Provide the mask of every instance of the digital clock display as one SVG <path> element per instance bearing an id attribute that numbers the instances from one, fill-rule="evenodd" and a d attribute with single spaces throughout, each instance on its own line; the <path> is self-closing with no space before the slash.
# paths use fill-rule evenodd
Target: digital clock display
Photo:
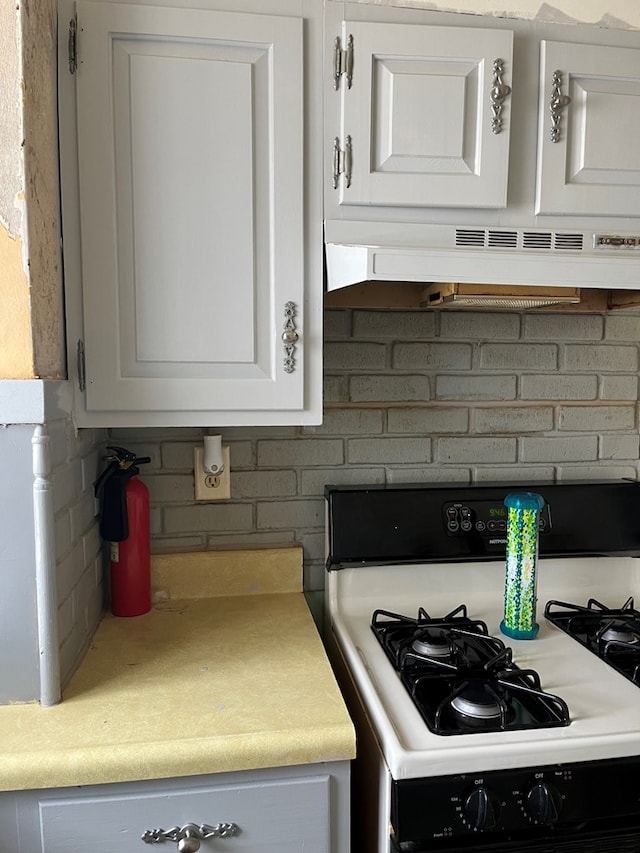
<path id="1" fill-rule="evenodd" d="M 491 506 L 489 509 L 489 518 L 502 518 L 506 516 L 506 507 L 502 506 Z"/>

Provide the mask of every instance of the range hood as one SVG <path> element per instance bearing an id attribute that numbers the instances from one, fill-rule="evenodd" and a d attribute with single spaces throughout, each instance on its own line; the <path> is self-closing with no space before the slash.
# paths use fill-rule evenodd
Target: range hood
<path id="1" fill-rule="evenodd" d="M 398 228 L 397 223 L 368 223 L 368 231 L 384 233 L 384 240 L 360 243 L 355 239 L 358 229 L 348 222 L 326 222 L 325 252 L 328 292 L 366 282 L 422 283 L 441 293 L 441 299 L 428 298 L 434 307 L 461 305 L 463 295 L 470 306 L 475 293 L 477 303 L 497 302 L 501 295 L 495 285 L 505 288 L 502 298 L 510 300 L 508 307 L 515 307 L 515 301 L 531 297 L 533 308 L 535 299 L 562 302 L 576 302 L 566 290 L 599 289 L 640 290 L 640 235 L 624 231 L 588 231 L 573 229 L 534 229 L 431 226 L 406 224 Z M 458 286 L 455 294 L 450 283 Z M 481 285 L 494 286 L 488 290 Z"/>

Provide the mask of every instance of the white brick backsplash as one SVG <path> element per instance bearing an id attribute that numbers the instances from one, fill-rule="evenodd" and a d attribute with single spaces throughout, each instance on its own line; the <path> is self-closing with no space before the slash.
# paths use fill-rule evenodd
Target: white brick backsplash
<path id="1" fill-rule="evenodd" d="M 585 436 L 558 437 L 527 437 L 520 439 L 520 447 L 519 458 L 525 462 L 558 462 L 596 460 L 598 455 L 598 437 L 594 435 Z"/>
<path id="2" fill-rule="evenodd" d="M 59 420 L 49 426 L 49 434 L 55 447 L 52 457 L 55 461 L 52 478 L 53 499 L 55 510 L 56 572 L 58 600 L 58 617 L 63 627 L 59 629 L 61 678 L 64 685 L 84 651 L 101 617 L 105 566 L 104 552 L 99 534 L 93 483 L 102 467 L 101 460 L 104 454 L 105 434 L 102 430 L 75 430 L 72 420 Z"/>
<path id="3" fill-rule="evenodd" d="M 408 370 L 423 369 L 445 369 L 456 370 L 467 369 L 471 368 L 472 348 L 468 344 L 438 343 L 400 343 L 394 345 L 392 363 L 394 368 Z"/>
<path id="4" fill-rule="evenodd" d="M 554 476 L 554 470 L 553 466 L 526 466 L 520 464 L 516 466 L 478 466 L 473 469 L 473 480 L 477 482 L 521 482 L 519 483 L 546 481 L 553 480 Z"/>
<path id="5" fill-rule="evenodd" d="M 558 351 L 556 345 L 548 344 L 510 344 L 490 343 L 480 346 L 480 367 L 484 369 L 517 370 L 548 370 L 556 368 L 558 360 Z"/>
<path id="6" fill-rule="evenodd" d="M 190 493 L 194 451 L 205 429 L 113 430 L 110 442 L 143 449 L 156 463 L 141 471 L 151 488 L 153 551 L 299 543 L 304 547 L 306 589 L 317 589 L 324 584 L 324 485 L 436 482 L 538 482 L 542 480 L 635 476 L 640 465 L 637 423 L 640 311 L 634 314 L 383 311 L 332 309 L 325 314 L 324 388 L 326 408 L 323 426 L 226 428 L 220 432 L 231 449 L 231 502 L 197 504 Z M 65 558 L 73 550 L 67 510 L 55 515 Z M 64 562 L 59 585 L 70 592 L 74 583 L 73 570 Z M 84 534 L 86 563 L 96 542 L 95 534 Z M 89 444 L 79 456 L 87 466 L 96 449 Z M 89 614 L 92 599 L 83 604 Z"/>
<path id="7" fill-rule="evenodd" d="M 163 531 L 169 534 L 192 533 L 198 531 L 209 531 L 226 532 L 230 530 L 253 530 L 253 506 L 248 503 L 230 503 L 221 501 L 213 503 L 199 503 L 194 506 L 167 506 L 163 513 Z"/>
<path id="8" fill-rule="evenodd" d="M 552 407 L 533 407 L 478 408 L 473 411 L 473 431 L 477 433 L 524 433 L 546 431 L 553 429 L 554 417 Z"/>
<path id="9" fill-rule="evenodd" d="M 638 371 L 638 352 L 636 346 L 618 346 L 602 344 L 597 346 L 593 345 L 576 345 L 570 344 L 565 346 L 564 361 L 565 369 L 596 372 L 602 371 L 633 372 Z"/>
<path id="10" fill-rule="evenodd" d="M 440 375 L 436 377 L 436 399 L 440 400 L 493 401 L 506 401 L 516 399 L 517 387 L 517 379 L 515 375 L 493 376 L 469 375 Z"/>
<path id="11" fill-rule="evenodd" d="M 343 342 L 331 342 L 324 345 L 324 363 L 328 369 L 373 371 L 385 368 L 387 361 L 387 348 L 385 344 Z"/>
<path id="12" fill-rule="evenodd" d="M 373 409 L 329 409 L 324 412 L 323 424 L 318 426 L 310 426 L 303 429 L 304 435 L 323 435 L 376 434 L 381 433 L 383 428 L 382 411 Z"/>
<path id="13" fill-rule="evenodd" d="M 387 468 L 387 482 L 396 484 L 409 483 L 461 483 L 468 484 L 471 480 L 471 473 L 469 468 L 456 468 L 452 467 L 440 468 L 429 465 L 418 468 L 404 467 Z"/>
<path id="14" fill-rule="evenodd" d="M 439 433 L 467 433 L 469 423 L 469 414 L 467 408 L 459 408 L 428 407 L 422 408 L 390 409 L 388 413 L 387 432 L 392 433 L 413 433 L 431 435 Z"/>
<path id="15" fill-rule="evenodd" d="M 203 445 L 203 439 L 201 434 L 199 440 L 175 442 L 164 442 L 161 446 L 161 459 L 162 469 L 171 471 L 186 470 L 193 470 L 194 456 L 194 447 Z M 147 475 L 143 474 L 143 478 Z"/>
<path id="16" fill-rule="evenodd" d="M 333 468 L 314 468 L 303 470 L 301 474 L 301 481 L 300 490 L 302 495 L 324 495 L 324 488 L 327 484 L 338 485 L 381 484 L 385 483 L 385 471 L 383 467 L 376 468 L 370 467 L 341 466 Z"/>
<path id="17" fill-rule="evenodd" d="M 347 310 L 327 310 L 324 314 L 324 336 L 326 340 L 337 337 L 346 337 L 350 336 L 351 332 L 352 312 Z"/>
<path id="18" fill-rule="evenodd" d="M 350 378 L 348 388 L 348 397 L 352 402 L 379 401 L 385 402 L 400 401 L 428 401 L 430 397 L 430 380 L 428 376 L 414 375 L 406 375 L 399 373 L 391 375 L 355 376 Z"/>
<path id="19" fill-rule="evenodd" d="M 257 504 L 257 519 L 258 525 L 261 529 L 284 528 L 320 528 L 324 526 L 325 509 L 324 500 L 304 500 L 262 502 Z"/>
<path id="20" fill-rule="evenodd" d="M 506 438 L 470 437 L 468 438 L 440 438 L 435 443 L 434 457 L 436 461 L 442 462 L 478 464 L 480 462 L 515 462 L 517 457 L 517 446 L 515 438 Z"/>
<path id="21" fill-rule="evenodd" d="M 563 430 L 592 432 L 596 431 L 627 430 L 635 428 L 636 418 L 636 405 L 623 406 L 559 406 L 558 429 Z"/>
<path id="22" fill-rule="evenodd" d="M 536 375 L 523 375 L 520 380 L 520 395 L 523 400 L 593 400 L 597 398 L 598 384 L 598 375 L 568 375 L 538 374 Z"/>
<path id="23" fill-rule="evenodd" d="M 156 503 L 172 503 L 190 501 L 194 499 L 194 478 L 192 474 L 158 474 L 141 478 L 150 491 L 150 501 Z"/>
<path id="24" fill-rule="evenodd" d="M 639 479 L 640 471 L 637 464 L 628 463 L 624 465 L 604 465 L 600 464 L 584 465 L 560 465 L 556 467 L 556 478 L 559 480 L 613 480 L 625 478 L 632 479 Z"/>
<path id="25" fill-rule="evenodd" d="M 601 436 L 600 441 L 599 458 L 603 460 L 612 460 L 616 459 L 637 460 L 639 453 L 639 434 L 619 435 L 610 434 Z"/>
<path id="26" fill-rule="evenodd" d="M 325 403 L 346 402 L 349 398 L 349 379 L 345 376 L 325 376 L 323 383 L 323 398 Z"/>
<path id="27" fill-rule="evenodd" d="M 257 447 L 257 466 L 263 468 L 286 467 L 290 468 L 320 465 L 335 465 L 342 464 L 344 460 L 343 440 L 322 438 L 318 439 L 306 438 L 302 440 L 266 441 L 259 441 Z"/>
<path id="28" fill-rule="evenodd" d="M 366 310 L 354 312 L 353 335 L 357 338 L 390 338 L 402 340 L 409 338 L 433 338 L 435 330 L 435 314 L 428 312 L 403 312 L 399 311 L 387 312 L 371 312 Z"/>
<path id="29" fill-rule="evenodd" d="M 452 312 L 442 311 L 440 318 L 440 336 L 470 341 L 501 340 L 518 339 L 520 332 L 520 318 L 519 314 L 482 312 L 475 313 L 467 312 Z"/>
<path id="30" fill-rule="evenodd" d="M 605 374 L 600 377 L 599 388 L 599 398 L 607 400 L 629 400 L 636 401 L 638 398 L 638 377 L 634 375 L 625 375 Z"/>
<path id="31" fill-rule="evenodd" d="M 623 340 L 640 343 L 640 314 L 636 313 L 627 313 L 626 310 L 623 314 L 617 313 L 611 313 L 605 316 L 604 320 L 607 340 L 615 341 L 618 340 Z"/>
<path id="32" fill-rule="evenodd" d="M 599 315 L 583 314 L 576 313 L 572 314 L 552 315 L 546 314 L 526 314 L 523 319 L 524 324 L 523 339 L 554 341 L 581 340 L 600 340 L 603 335 L 603 317 Z"/>
<path id="33" fill-rule="evenodd" d="M 232 479 L 232 498 L 236 499 L 293 496 L 297 491 L 296 473 L 293 471 L 275 470 L 273 471 L 262 471 L 240 472 L 235 473 Z"/>
<path id="34" fill-rule="evenodd" d="M 431 441 L 427 438 L 374 438 L 372 439 L 350 439 L 348 443 L 347 456 L 347 461 L 352 464 L 368 464 L 377 463 L 383 465 L 394 463 L 425 463 L 430 461 L 431 455 Z"/>

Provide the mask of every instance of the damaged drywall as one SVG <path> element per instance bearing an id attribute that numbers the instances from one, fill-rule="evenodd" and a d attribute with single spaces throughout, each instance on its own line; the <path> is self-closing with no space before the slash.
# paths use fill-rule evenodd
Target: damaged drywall
<path id="1" fill-rule="evenodd" d="M 21 40 L 20 13 L 18 4 L 4 3 L 0 5 L 0 101 L 0 228 L 0 293 L 3 309 L 0 313 L 0 378 L 34 378 L 31 327 L 30 297 L 23 229 L 25 221 L 24 210 L 24 161 L 22 111 Z"/>
<path id="2" fill-rule="evenodd" d="M 56 0 L 28 0 L 26 3 L 0 3 L 0 151 L 0 295 L 4 309 L 0 314 L 0 379 L 46 378 L 59 379 L 65 376 L 63 299 L 61 275 L 56 96 Z"/>
<path id="3" fill-rule="evenodd" d="M 21 206 L 23 191 L 22 123 L 20 57 L 20 39 L 19 14 L 14 4 L 3 2 L 0 6 L 0 78 L 2 82 L 0 92 L 0 223 L 12 238 L 21 235 L 22 217 Z"/>
<path id="4" fill-rule="evenodd" d="M 3 309 L 0 313 L 0 379 L 34 379 L 32 354 L 30 298 L 28 281 L 23 268 L 23 246 L 19 237 L 12 237 L 4 226 L 0 226 L 0 291 Z"/>
<path id="5" fill-rule="evenodd" d="M 537 2 L 537 0 L 507 0 L 508 5 L 498 0 L 358 0 L 358 2 L 373 2 L 382 5 L 387 5 L 420 8 L 442 11 L 451 11 L 507 17 L 533 19 L 554 23 L 581 23 L 597 26 L 624 29 L 640 29 L 640 4 L 635 0 L 559 0 L 554 4 Z"/>
<path id="6" fill-rule="evenodd" d="M 22 5 L 22 69 L 24 86 L 25 190 L 27 217 L 27 236 L 31 298 L 33 361 L 36 375 L 45 379 L 65 379 L 64 320 L 61 268 L 56 93 L 57 61 L 56 0 L 25 0 Z"/>

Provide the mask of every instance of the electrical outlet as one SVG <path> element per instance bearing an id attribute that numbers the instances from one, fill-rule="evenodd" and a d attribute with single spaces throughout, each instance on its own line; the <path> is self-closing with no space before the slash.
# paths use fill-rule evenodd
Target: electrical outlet
<path id="1" fill-rule="evenodd" d="M 230 455 L 228 446 L 222 446 L 224 470 L 221 476 L 215 476 L 205 473 L 203 469 L 203 447 L 194 448 L 194 466 L 195 500 L 200 501 L 230 500 Z"/>

